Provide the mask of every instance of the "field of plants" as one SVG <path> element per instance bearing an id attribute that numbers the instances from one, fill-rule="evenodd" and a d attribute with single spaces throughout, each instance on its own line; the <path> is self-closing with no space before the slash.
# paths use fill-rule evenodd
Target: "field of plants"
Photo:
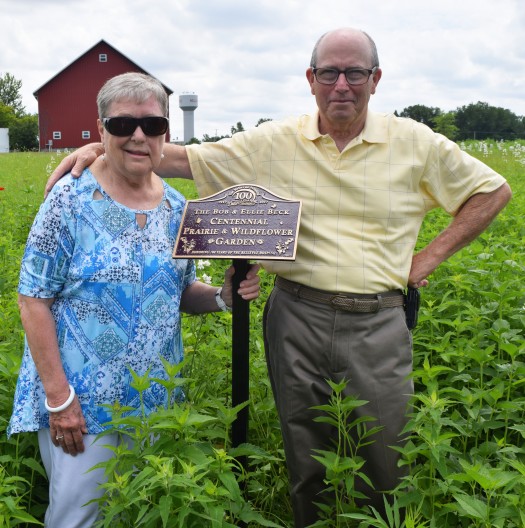
<path id="1" fill-rule="evenodd" d="M 486 233 L 439 268 L 430 278 L 430 285 L 423 293 L 419 324 L 413 333 L 415 397 L 407 431 L 408 441 L 401 451 L 410 474 L 397 490 L 384 518 L 375 512 L 356 507 L 351 484 L 360 471 L 359 450 L 344 455 L 340 445 L 320 457 L 327 470 L 327 489 L 335 492 L 334 504 L 318 527 L 494 527 L 509 528 L 525 526 L 525 289 L 523 285 L 525 228 L 522 216 L 525 209 L 525 142 L 468 142 L 461 146 L 505 176 L 514 190 L 513 200 Z M 250 426 L 248 443 L 237 448 L 231 447 L 230 428 L 238 409 L 231 408 L 231 313 L 184 317 L 185 362 L 169 369 L 170 379 L 165 385 L 172 391 L 183 382 L 187 402 L 159 411 L 146 420 L 115 417 L 114 424 L 127 424 L 136 447 L 116 451 L 114 460 L 105 466 L 109 479 L 101 505 L 103 513 L 99 526 L 112 528 L 264 526 L 292 527 L 291 514 L 281 436 L 265 366 L 261 325 L 263 307 L 273 280 L 262 272 L 262 296 L 250 305 Z M 55 153 L 16 153 L 0 155 L 0 391 L 0 527 L 43 525 L 47 485 L 34 434 L 17 435 L 7 440 L 6 432 L 23 344 L 23 331 L 19 319 L 16 291 L 20 261 L 30 225 L 43 197 L 43 186 L 62 155 Z M 348 433 L 344 425 L 358 401 L 341 397 L 342 385 L 333 384 L 333 398 L 326 407 L 326 418 L 341 426 L 342 438 Z M 198 261 L 200 279 L 219 285 L 228 261 Z M 421 245 L 436 235 L 449 220 L 438 211 L 427 218 L 420 237 Z M 197 196 L 192 182 L 169 180 L 190 199 Z M 136 377 L 138 391 L 148 387 L 149 379 Z M 238 464 L 240 456 L 247 460 L 246 469 Z"/>

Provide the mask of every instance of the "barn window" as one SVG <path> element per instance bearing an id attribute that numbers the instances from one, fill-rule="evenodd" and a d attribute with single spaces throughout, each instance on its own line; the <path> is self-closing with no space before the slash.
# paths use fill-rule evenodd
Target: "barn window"
<path id="1" fill-rule="evenodd" d="M 58 140 L 62 139 L 61 138 L 61 132 L 59 131 L 54 131 L 53 134 L 53 139 Z"/>
<path id="2" fill-rule="evenodd" d="M 107 54 L 103 53 L 99 54 L 99 62 L 107 62 Z"/>
<path id="3" fill-rule="evenodd" d="M 82 139 L 90 139 L 90 132 L 89 130 L 87 131 L 82 131 Z"/>

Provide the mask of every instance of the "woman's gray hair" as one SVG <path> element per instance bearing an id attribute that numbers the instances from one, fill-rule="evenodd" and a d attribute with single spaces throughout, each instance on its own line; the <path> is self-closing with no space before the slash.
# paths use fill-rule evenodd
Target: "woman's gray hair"
<path id="1" fill-rule="evenodd" d="M 375 43 L 373 39 L 364 31 L 360 30 L 361 33 L 366 37 L 369 42 L 371 55 L 371 68 L 379 67 L 379 61 L 377 48 Z M 319 38 L 314 47 L 312 54 L 310 63 L 310 67 L 315 68 L 317 63 L 318 48 L 323 38 L 334 31 L 330 31 L 325 33 Z"/>
<path id="2" fill-rule="evenodd" d="M 162 113 L 164 117 L 168 117 L 168 96 L 163 86 L 159 81 L 148 75 L 135 72 L 128 72 L 111 78 L 103 85 L 98 94 L 97 99 L 97 103 L 99 120 L 109 116 L 107 114 L 112 103 L 125 99 L 129 99 L 139 104 L 144 102 L 153 95 L 159 104 Z"/>

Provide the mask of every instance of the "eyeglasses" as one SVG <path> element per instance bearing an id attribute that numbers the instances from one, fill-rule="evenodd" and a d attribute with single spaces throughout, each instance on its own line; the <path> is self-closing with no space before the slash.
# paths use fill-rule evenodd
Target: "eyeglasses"
<path id="1" fill-rule="evenodd" d="M 110 134 L 119 137 L 132 136 L 139 125 L 144 134 L 148 136 L 157 136 L 165 134 L 168 131 L 169 121 L 166 117 L 158 116 L 151 116 L 149 117 L 138 118 L 130 117 L 107 117 L 102 120 L 105 128 Z"/>
<path id="2" fill-rule="evenodd" d="M 344 70 L 341 70 L 333 68 L 313 68 L 313 72 L 317 81 L 322 84 L 327 85 L 335 84 L 339 78 L 340 74 L 344 74 L 348 84 L 353 86 L 365 84 L 369 78 L 377 70 L 377 66 L 371 69 L 366 69 L 352 68 Z"/>

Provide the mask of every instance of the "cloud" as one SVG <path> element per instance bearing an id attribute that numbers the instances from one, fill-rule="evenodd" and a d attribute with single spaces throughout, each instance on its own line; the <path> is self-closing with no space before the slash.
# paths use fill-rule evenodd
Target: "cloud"
<path id="1" fill-rule="evenodd" d="M 245 127 L 252 126 L 261 118 L 279 119 L 293 114 L 309 112 L 315 107 L 305 76 L 314 42 L 325 31 L 342 26 L 354 26 L 368 31 L 377 43 L 384 75 L 371 102 L 372 110 L 391 112 L 416 104 L 438 107 L 446 111 L 481 100 L 525 116 L 525 15 L 520 0 L 441 0 L 437 2 L 410 0 L 356 2 L 351 0 L 261 0 L 254 2 L 243 0 L 159 0 L 147 3 L 137 0 L 0 0 L 2 19 L 0 73 L 9 72 L 22 82 L 23 103 L 29 112 L 37 112 L 37 104 L 32 93 L 102 38 L 175 91 L 171 99 L 172 136 L 183 137 L 182 113 L 178 108 L 178 95 L 185 92 L 198 93 L 200 105 L 195 112 L 195 132 L 198 136 L 230 133 L 231 126 L 241 121 Z"/>

